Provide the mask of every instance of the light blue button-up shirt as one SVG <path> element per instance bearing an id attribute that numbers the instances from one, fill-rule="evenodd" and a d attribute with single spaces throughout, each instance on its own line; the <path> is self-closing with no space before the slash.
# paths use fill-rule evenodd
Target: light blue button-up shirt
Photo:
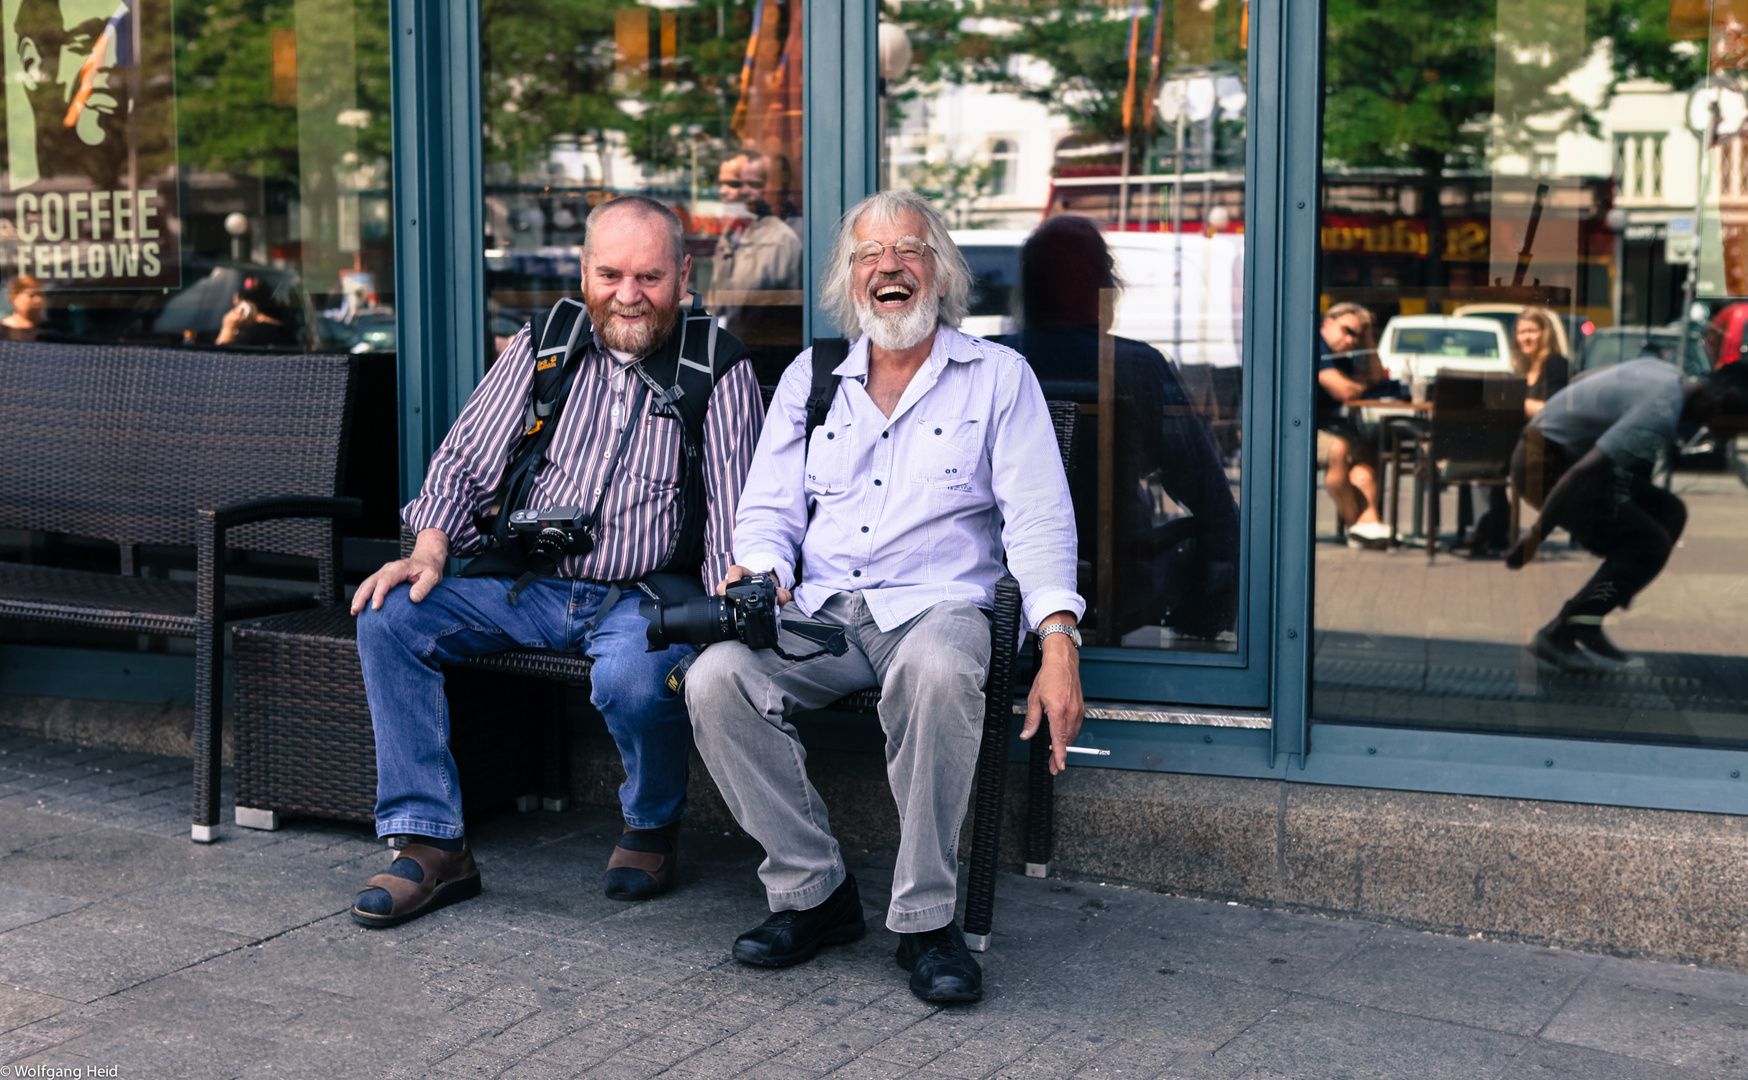
<path id="1" fill-rule="evenodd" d="M 929 356 L 888 419 L 866 393 L 870 345 L 864 335 L 835 371 L 841 377 L 830 411 L 804 452 L 806 402 L 811 386 L 811 350 L 802 353 L 780 379 L 739 503 L 733 539 L 735 562 L 756 571 L 773 570 L 810 617 L 835 593 L 861 590 L 878 627 L 888 632 L 940 602 L 962 599 L 989 609 L 1005 559 L 1021 588 L 1027 628 L 1059 610 L 1082 615 L 1085 601 L 1075 592 L 1077 544 L 1072 506 L 1051 420 L 1038 381 L 1024 358 L 1012 350 L 942 325 Z M 796 587 L 794 568 L 799 554 L 804 576 Z"/>

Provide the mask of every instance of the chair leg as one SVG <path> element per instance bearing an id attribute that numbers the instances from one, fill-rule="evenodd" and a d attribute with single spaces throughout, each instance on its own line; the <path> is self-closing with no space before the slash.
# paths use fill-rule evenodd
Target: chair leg
<path id="1" fill-rule="evenodd" d="M 1508 547 L 1516 544 L 1521 535 L 1521 493 L 1512 485 L 1508 484 L 1509 504 L 1510 508 L 1509 525 L 1509 536 Z"/>
<path id="2" fill-rule="evenodd" d="M 547 706 L 543 727 L 543 757 L 542 808 L 548 811 L 559 812 L 568 809 L 570 748 L 566 706 L 568 686 L 560 683 L 549 683 L 546 690 Z"/>
<path id="3" fill-rule="evenodd" d="M 1028 768 L 1027 832 L 1025 873 L 1032 877 L 1048 877 L 1053 851 L 1054 815 L 1053 777 L 1049 770 L 1050 754 L 1046 731 L 1040 731 L 1031 741 Z"/>
<path id="4" fill-rule="evenodd" d="M 193 785 L 191 838 L 197 843 L 211 843 L 219 838 L 220 781 L 222 764 L 223 643 L 224 625 L 221 618 L 199 628 L 196 639 L 195 710 L 193 732 Z"/>
<path id="5" fill-rule="evenodd" d="M 1429 469 L 1426 486 L 1427 492 L 1427 560 L 1430 565 L 1436 556 L 1441 526 L 1440 486 L 1435 464 Z"/>
<path id="6" fill-rule="evenodd" d="M 972 853 L 962 925 L 969 949 L 986 952 L 991 941 L 995 882 L 999 852 L 1001 813 L 1006 778 L 1008 737 L 1013 721 L 1014 644 L 1019 638 L 1020 597 L 1017 583 L 1005 578 L 997 584 L 994 616 L 991 621 L 992 648 L 990 669 L 985 688 L 986 700 L 983 737 L 979 752 L 974 807 Z"/>

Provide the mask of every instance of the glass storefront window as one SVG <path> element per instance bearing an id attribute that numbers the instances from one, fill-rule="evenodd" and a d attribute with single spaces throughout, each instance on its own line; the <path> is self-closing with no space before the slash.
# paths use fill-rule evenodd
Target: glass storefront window
<path id="1" fill-rule="evenodd" d="M 1748 511 L 1731 414 L 1747 411 L 1730 393 L 1695 396 L 1700 380 L 1739 357 L 1748 275 L 1734 201 L 1741 187 L 1740 5 L 1511 0 L 1471 8 L 1413 0 L 1386 5 L 1332 0 L 1327 3 L 1317 392 L 1319 433 L 1313 718 L 1346 722 L 1735 746 L 1748 741 L 1743 547 Z"/>
<path id="2" fill-rule="evenodd" d="M 1090 603 L 1082 628 L 1090 643 L 1135 649 L 1236 653 L 1241 578 L 1240 533 L 1247 5 L 1230 0 L 1136 2 L 989 0 L 972 10 L 946 0 L 910 0 L 883 6 L 880 21 L 882 184 L 926 193 L 944 211 L 977 277 L 966 331 L 1008 343 L 1029 358 L 1048 397 L 1082 404 L 1071 483 L 1080 537 L 1080 590 Z"/>
<path id="3" fill-rule="evenodd" d="M 538 5 L 487 0 L 482 5 L 484 177 L 488 317 L 494 357 L 535 311 L 580 290 L 582 236 L 590 209 L 623 192 L 652 196 L 675 210 L 685 227 L 695 288 L 727 329 L 749 345 L 761 383 L 772 384 L 802 348 L 803 1 L 799 0 L 732 0 L 700 5 L 610 3 L 605 0 L 549 0 Z"/>
<path id="4" fill-rule="evenodd" d="M 388 7 L 379 0 L 232 0 L 174 5 L 168 0 L 5 0 L 0 6 L 5 73 L 6 157 L 0 192 L 0 271 L 9 282 L 0 333 L 17 338 L 308 351 L 393 351 L 394 341 L 390 171 Z"/>

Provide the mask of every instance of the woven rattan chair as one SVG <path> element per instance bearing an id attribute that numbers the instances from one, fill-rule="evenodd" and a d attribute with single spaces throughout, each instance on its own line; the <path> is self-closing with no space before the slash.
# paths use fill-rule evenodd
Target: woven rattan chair
<path id="1" fill-rule="evenodd" d="M 193 839 L 216 839 L 222 715 L 223 629 L 226 621 L 338 600 L 341 564 L 335 518 L 358 516 L 359 501 L 340 496 L 356 361 L 347 356 L 275 355 L 0 341 L 0 528 L 46 531 L 107 540 L 120 545 L 120 574 L 0 562 L 0 617 L 195 638 Z M 231 549 L 309 557 L 316 562 L 317 592 L 225 584 L 224 570 Z M 138 577 L 140 545 L 187 546 L 198 551 L 195 581 Z"/>
<path id="2" fill-rule="evenodd" d="M 319 609 L 275 617 L 235 628 L 237 822 L 250 827 L 276 828 L 280 814 L 297 814 L 371 822 L 375 796 L 374 743 L 357 659 L 353 619 L 342 609 Z M 986 689 L 987 704 L 974 803 L 974 830 L 964 929 L 974 948 L 985 949 L 990 935 L 1008 740 L 1014 718 L 1013 683 L 1017 644 L 1021 636 L 1021 599 L 1017 582 L 1006 576 L 998 584 L 992 623 L 992 662 Z M 517 649 L 470 661 L 464 667 L 585 686 L 592 661 L 582 655 Z M 548 703 L 541 741 L 544 766 L 540 803 L 549 809 L 563 809 L 568 788 L 563 699 L 555 693 Z M 1060 451 L 1068 459 L 1079 407 L 1070 401 L 1049 403 Z M 875 714 L 880 691 L 868 688 L 830 705 L 828 711 Z M 411 550 L 412 535 L 403 530 L 403 553 Z M 532 798 L 518 802 L 531 809 Z"/>

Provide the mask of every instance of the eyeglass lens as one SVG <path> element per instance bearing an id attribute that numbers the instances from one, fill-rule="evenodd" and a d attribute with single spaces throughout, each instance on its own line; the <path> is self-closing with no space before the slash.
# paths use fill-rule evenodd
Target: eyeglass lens
<path id="1" fill-rule="evenodd" d="M 860 243 L 854 250 L 854 258 L 864 265 L 878 262 L 886 248 L 892 248 L 899 259 L 905 262 L 916 262 L 928 251 L 928 245 L 918 238 L 906 237 L 893 244 L 884 244 L 871 240 Z"/>

